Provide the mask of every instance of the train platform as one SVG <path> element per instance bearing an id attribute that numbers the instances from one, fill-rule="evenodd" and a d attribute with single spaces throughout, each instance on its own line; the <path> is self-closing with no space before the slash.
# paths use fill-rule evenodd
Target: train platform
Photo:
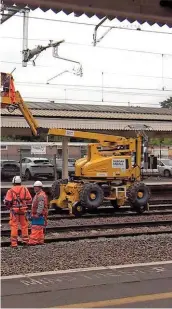
<path id="1" fill-rule="evenodd" d="M 172 178 L 167 180 L 168 179 L 163 178 L 161 179 L 149 179 L 143 180 L 144 183 L 149 186 L 161 186 L 168 185 L 172 186 Z M 2 189 L 7 189 L 11 188 L 11 182 L 1 182 L 0 187 Z M 34 180 L 32 181 L 24 181 L 21 183 L 29 188 L 33 188 L 33 186 Z M 44 188 L 51 188 L 52 184 L 52 181 L 48 181 L 42 180 L 42 182 L 44 186 Z"/>
<path id="2" fill-rule="evenodd" d="M 121 308 L 146 308 L 150 307 L 159 308 L 172 308 L 172 261 L 166 261 L 164 262 L 159 262 L 102 267 L 59 271 L 3 277 L 1 277 L 1 285 L 2 295 L 1 293 L 2 308 L 28 308 L 32 307 L 37 308 L 92 308 L 96 307 L 101 308 L 110 308 L 114 307 Z"/>

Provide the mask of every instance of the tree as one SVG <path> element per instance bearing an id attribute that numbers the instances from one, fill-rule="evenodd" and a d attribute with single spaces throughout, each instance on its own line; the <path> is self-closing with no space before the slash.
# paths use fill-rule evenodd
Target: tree
<path id="1" fill-rule="evenodd" d="M 163 108 L 167 108 L 172 109 L 172 97 L 167 98 L 169 99 L 162 101 L 164 102 L 160 102 L 160 106 Z"/>
<path id="2" fill-rule="evenodd" d="M 162 138 L 164 139 L 158 138 L 152 138 L 151 137 L 150 142 L 149 144 L 153 146 L 159 146 L 161 141 L 161 145 L 166 146 L 171 146 L 172 144 L 172 139 L 170 138 Z"/>

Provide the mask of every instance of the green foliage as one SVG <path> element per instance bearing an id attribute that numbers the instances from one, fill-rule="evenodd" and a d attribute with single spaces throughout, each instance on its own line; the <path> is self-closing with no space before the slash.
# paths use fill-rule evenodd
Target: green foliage
<path id="1" fill-rule="evenodd" d="M 23 139 L 11 136 L 1 136 L 1 141 L 6 142 L 22 142 L 20 141 L 27 142 L 28 141 L 27 138 L 27 136 L 25 140 L 23 140 Z"/>
<path id="2" fill-rule="evenodd" d="M 162 102 L 160 102 L 160 106 L 163 108 L 167 108 L 171 109 L 172 107 L 172 97 L 169 97 L 168 99 Z"/>
<path id="3" fill-rule="evenodd" d="M 1 136 L 1 141 L 10 142 L 47 142 L 47 134 L 41 133 L 40 136 Z M 58 142 L 62 140 L 63 139 L 59 136 L 48 136 L 48 141 L 51 142 Z"/>
<path id="4" fill-rule="evenodd" d="M 171 146 L 172 144 L 172 138 L 163 138 L 165 139 L 159 138 L 152 139 L 154 138 L 150 139 L 150 140 L 149 144 L 155 146 L 159 146 L 161 141 L 161 145 L 164 146 Z"/>

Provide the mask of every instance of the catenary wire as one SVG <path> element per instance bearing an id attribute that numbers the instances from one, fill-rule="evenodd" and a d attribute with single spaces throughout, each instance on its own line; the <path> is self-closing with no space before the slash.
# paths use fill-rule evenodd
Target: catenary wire
<path id="1" fill-rule="evenodd" d="M 130 28 L 126 26 L 125 27 L 115 26 L 105 25 L 101 25 L 102 28 L 109 28 L 123 30 L 138 31 L 152 33 L 162 34 L 166 34 L 168 35 L 172 34 L 171 32 L 163 31 L 149 30 L 138 28 L 142 25 L 138 24 L 140 25 L 135 26 L 137 25 L 134 26 L 136 28 Z M 70 21 L 57 19 L 49 18 L 34 16 L 29 16 L 25 18 L 39 20 L 41 20 L 54 22 L 65 23 L 80 25 L 87 26 L 94 26 L 94 27 L 98 24 L 94 23 L 78 22 L 74 21 Z M 16 14 L 12 16 L 14 17 L 18 17 L 23 18 L 23 16 L 18 14 Z M 6 13 L 2 15 L 6 17 L 11 16 L 7 13 Z M 116 21 L 118 21 L 121 23 L 117 18 L 116 17 Z M 132 27 L 133 25 L 132 26 L 130 22 L 130 27 Z M 170 29 L 172 28 L 167 27 Z M 124 20 L 127 21 L 127 20 L 128 19 Z M 156 24 L 155 22 L 154 26 Z"/>
<path id="2" fill-rule="evenodd" d="M 102 49 L 117 50 L 126 52 L 130 52 L 141 53 L 147 54 L 160 55 L 161 57 L 162 53 L 164 56 L 170 56 L 171 58 L 172 54 L 172 53 L 153 52 L 153 51 L 136 50 L 123 48 L 118 47 L 104 46 L 96 45 L 96 48 Z M 65 42 L 62 44 L 71 45 L 83 46 L 86 47 L 84 46 L 90 47 L 94 47 L 90 44 L 74 42 Z M 4 39 L 6 38 L 13 39 L 11 38 L 16 39 L 21 39 L 23 38 L 9 37 L 0 37 L 0 38 Z M 37 40 L 35 39 L 27 39 L 30 40 Z M 39 40 L 38 38 L 38 41 L 45 41 L 43 40 Z"/>
<path id="3" fill-rule="evenodd" d="M 85 100 L 81 99 L 81 100 L 76 99 L 54 98 L 45 98 L 25 96 L 23 97 L 26 99 L 42 100 L 40 101 L 45 100 L 49 101 L 49 103 L 51 103 L 58 100 L 59 101 L 66 101 L 63 103 L 74 102 L 84 102 L 95 103 L 99 103 L 104 104 L 104 103 L 123 104 L 127 104 L 127 106 L 134 104 L 147 105 L 147 104 L 152 105 L 159 107 L 159 102 L 157 103 L 151 103 L 137 102 L 119 102 L 115 101 L 105 100 L 103 102 L 100 100 Z M 33 102 L 38 104 L 41 102 Z"/>
<path id="4" fill-rule="evenodd" d="M 99 88 L 101 92 L 102 89 L 102 86 L 96 85 L 88 85 L 70 84 L 55 84 L 57 83 L 49 84 L 37 82 L 33 82 L 29 81 L 25 82 L 21 81 L 16 81 L 16 84 L 18 84 L 30 86 L 39 86 L 46 87 L 44 86 L 50 87 L 48 86 L 54 87 L 58 86 L 65 87 L 84 88 Z M 135 87 L 137 88 L 132 87 L 128 87 L 110 86 L 105 86 L 104 84 L 103 89 L 110 89 L 116 91 L 116 89 L 123 90 L 130 90 L 147 91 L 157 91 L 165 93 L 166 92 L 172 92 L 172 89 L 162 90 L 163 89 L 147 88 L 143 88 Z M 139 92 L 138 94 L 140 94 Z"/>
<path id="5" fill-rule="evenodd" d="M 160 79 L 165 79 L 172 80 L 172 77 L 166 76 L 159 76 L 147 75 L 135 74 L 131 74 L 116 72 L 109 72 L 104 70 L 92 69 L 92 70 L 87 68 L 87 71 L 93 72 L 93 71 L 97 73 L 102 73 L 102 72 L 107 75 L 119 75 L 131 77 L 149 78 Z M 10 61 L 2 60 L 0 62 L 4 63 L 11 64 L 21 65 L 21 62 Z M 39 68 L 54 68 L 54 66 L 50 65 L 41 65 L 37 64 L 36 67 Z M 29 66 L 32 66 L 32 63 L 28 63 Z"/>

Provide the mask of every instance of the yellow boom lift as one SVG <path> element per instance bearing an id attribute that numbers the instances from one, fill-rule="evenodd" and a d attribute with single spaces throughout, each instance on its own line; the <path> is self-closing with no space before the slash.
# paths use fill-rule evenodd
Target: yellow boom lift
<path id="1" fill-rule="evenodd" d="M 37 136 L 43 131 L 50 135 L 66 136 L 70 137 L 94 140 L 98 142 L 88 144 L 87 156 L 76 161 L 75 166 L 75 175 L 72 181 L 65 179 L 59 179 L 53 182 L 52 187 L 52 199 L 50 203 L 59 208 L 69 208 L 70 213 L 76 216 L 80 216 L 88 209 L 97 208 L 101 206 L 103 202 L 109 200 L 116 210 L 127 201 L 128 201 L 132 209 L 141 214 L 147 207 L 150 196 L 149 188 L 141 181 L 142 135 L 139 135 L 135 138 L 127 138 L 119 136 L 87 132 L 67 130 L 63 129 L 46 129 L 40 128 L 28 107 L 24 102 L 19 92 L 15 90 L 13 78 L 11 74 L 1 73 L 1 83 L 2 87 L 1 96 L 1 107 L 6 108 L 11 112 L 17 108 L 19 109 L 30 127 L 33 135 Z"/>

